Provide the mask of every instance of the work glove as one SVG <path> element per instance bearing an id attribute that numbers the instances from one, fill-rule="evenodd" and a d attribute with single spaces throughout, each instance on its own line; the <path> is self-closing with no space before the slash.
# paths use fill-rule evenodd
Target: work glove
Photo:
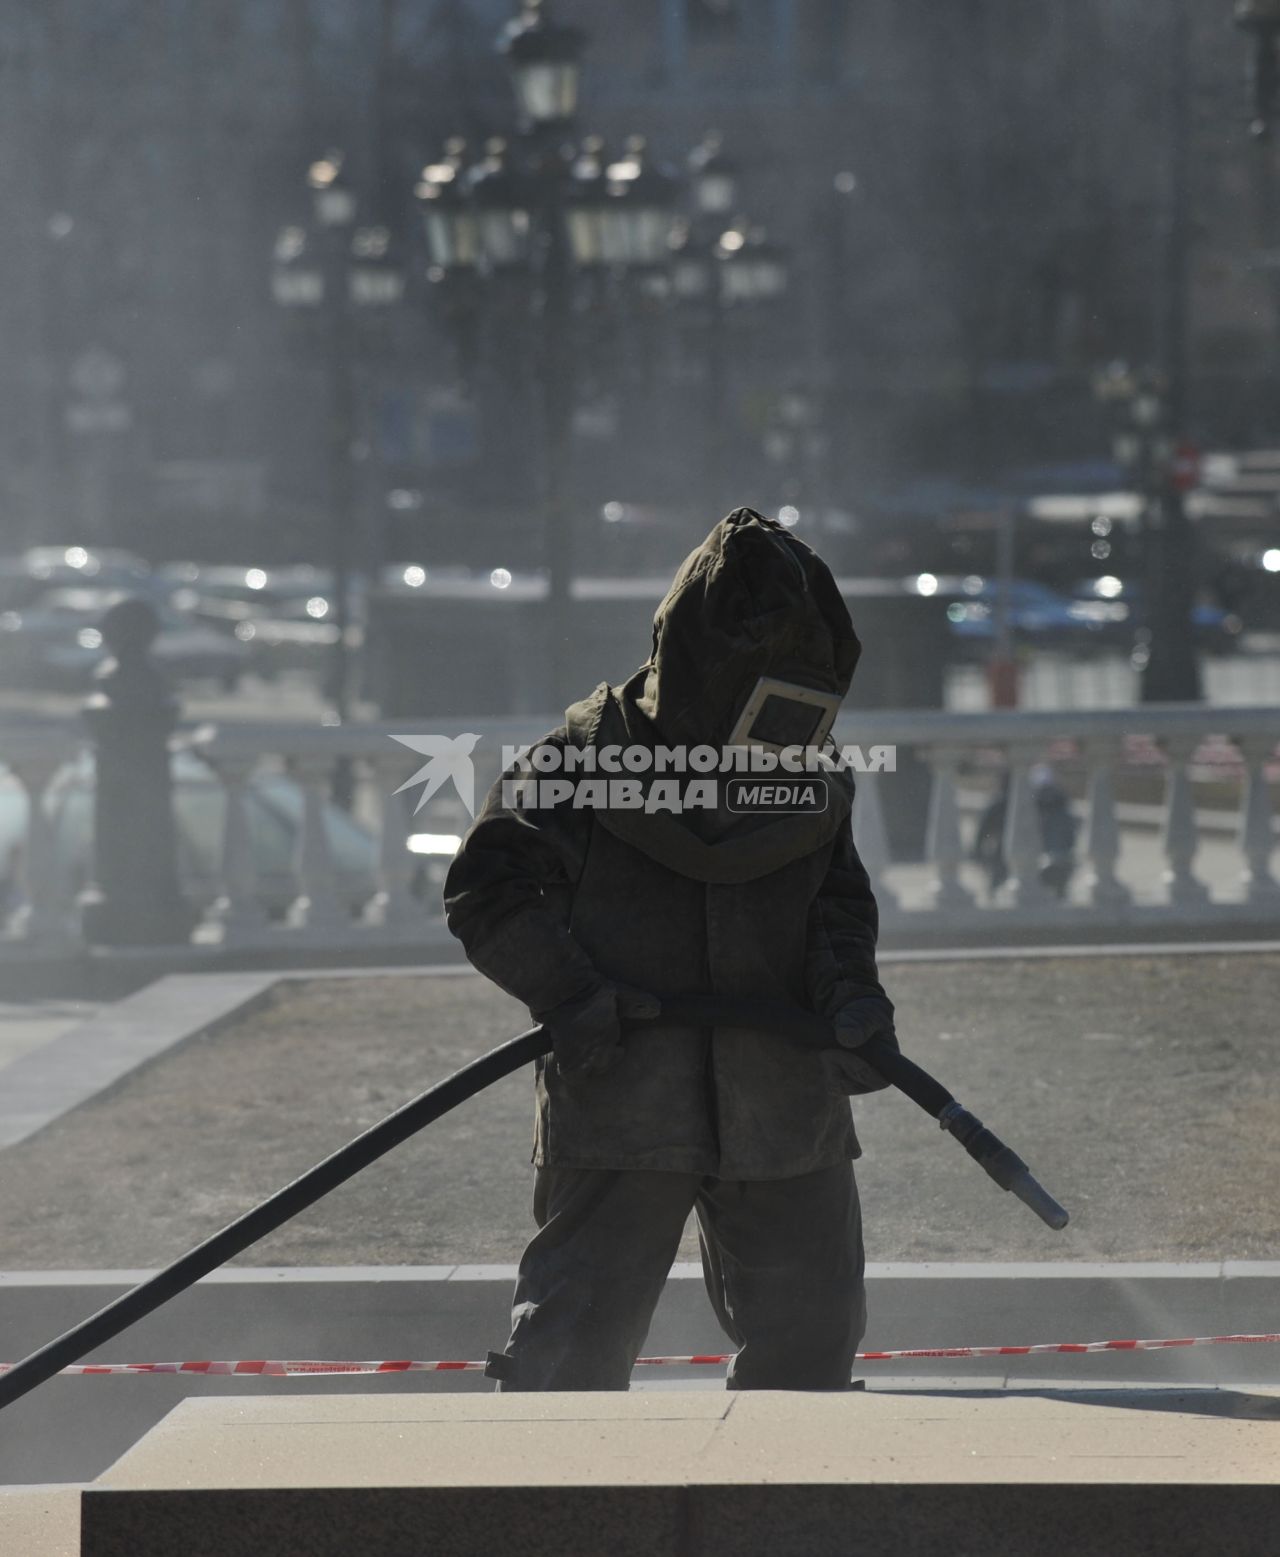
<path id="1" fill-rule="evenodd" d="M 622 1057 L 622 1022 L 624 1018 L 655 1018 L 661 1010 L 657 997 L 625 985 L 601 983 L 543 1014 L 533 1013 L 551 1035 L 556 1065 L 563 1076 L 600 1075 L 612 1069 Z"/>
<path id="2" fill-rule="evenodd" d="M 849 1002 L 833 1018 L 837 1047 L 824 1051 L 824 1062 L 833 1084 L 847 1094 L 860 1094 L 882 1089 L 889 1085 L 888 1081 L 856 1051 L 872 1039 L 886 1039 L 897 1053 L 898 1047 L 894 1026 L 894 1007 L 888 999 L 881 996 L 865 996 Z"/>

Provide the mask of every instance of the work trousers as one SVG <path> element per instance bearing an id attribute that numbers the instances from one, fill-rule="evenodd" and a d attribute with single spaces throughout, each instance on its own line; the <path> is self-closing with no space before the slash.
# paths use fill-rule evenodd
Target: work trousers
<path id="1" fill-rule="evenodd" d="M 728 1372 L 728 1388 L 847 1390 L 856 1351 L 865 1329 L 864 1259 L 859 1201 L 851 1162 L 797 1177 L 764 1181 L 728 1181 L 675 1172 L 597 1170 L 555 1166 L 538 1170 L 533 1203 L 539 1228 L 520 1261 L 513 1306 L 513 1327 L 505 1353 L 490 1365 L 502 1390 L 626 1390 L 691 1210 L 697 1213 L 705 1284 L 718 1319 L 738 1352 Z"/>

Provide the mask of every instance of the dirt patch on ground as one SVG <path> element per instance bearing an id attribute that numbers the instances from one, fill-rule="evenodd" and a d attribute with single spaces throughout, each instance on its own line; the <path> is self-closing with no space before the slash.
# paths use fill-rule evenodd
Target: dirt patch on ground
<path id="1" fill-rule="evenodd" d="M 996 1187 L 913 1105 L 894 1092 L 859 1101 L 855 1107 L 866 1154 L 858 1166 L 871 1260 L 1274 1258 L 1280 1238 L 1280 1199 L 1274 1189 L 1280 1130 L 1280 1062 L 1275 1033 L 1280 957 L 1236 955 L 1035 959 L 907 965 L 887 970 L 903 1045 L 1026 1158 L 1043 1182 L 1072 1212 L 1072 1226 L 1056 1236 Z M 151 1267 L 172 1259 L 432 1083 L 528 1024 L 527 1012 L 479 978 L 400 976 L 284 983 L 250 1014 L 153 1062 L 24 1143 L 0 1153 L 0 1269 Z M 448 1263 L 514 1260 L 530 1231 L 532 1081 L 521 1073 L 455 1112 L 246 1253 L 240 1264 Z"/>

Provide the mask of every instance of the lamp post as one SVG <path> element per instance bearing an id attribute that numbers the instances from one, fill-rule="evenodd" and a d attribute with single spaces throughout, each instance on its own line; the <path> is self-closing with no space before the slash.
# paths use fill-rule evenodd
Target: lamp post
<path id="1" fill-rule="evenodd" d="M 824 530 L 819 473 L 826 450 L 826 436 L 822 429 L 818 398 L 806 388 L 798 385 L 784 390 L 774 407 L 763 436 L 764 452 L 778 473 L 779 492 L 794 524 L 803 508 L 814 514 L 819 539 Z"/>
<path id="2" fill-rule="evenodd" d="M 1253 52 L 1249 70 L 1251 93 L 1250 131 L 1256 147 L 1252 163 L 1259 258 L 1271 295 L 1273 352 L 1280 334 L 1280 206 L 1276 194 L 1277 165 L 1272 131 L 1280 97 L 1280 0 L 1238 0 L 1234 7 L 1236 24 L 1253 38 Z M 1273 423 L 1280 408 L 1274 391 L 1267 401 L 1267 416 Z"/>
<path id="3" fill-rule="evenodd" d="M 643 138 L 629 137 L 618 155 L 610 157 L 598 139 L 574 143 L 584 33 L 553 21 L 540 0 L 529 0 L 501 33 L 497 44 L 509 67 L 518 111 L 517 133 L 488 139 L 480 159 L 468 166 L 465 145 L 449 141 L 443 158 L 426 166 L 417 187 L 429 258 L 428 278 L 438 283 L 469 284 L 476 299 L 504 276 L 529 281 L 541 426 L 541 504 L 549 599 L 547 608 L 549 691 L 559 707 L 574 691 L 568 622 L 575 557 L 570 478 L 577 363 L 573 290 L 579 275 L 603 271 L 639 272 L 665 264 L 669 256 L 675 184 L 671 177 L 652 163 Z"/>
<path id="4" fill-rule="evenodd" d="M 1110 365 L 1095 380 L 1095 394 L 1120 412 L 1114 452 L 1141 498 L 1144 622 L 1134 653 L 1144 702 L 1198 702 L 1203 694 L 1192 621 L 1195 587 L 1193 556 L 1195 538 L 1183 499 L 1197 477 L 1195 453 L 1184 440 L 1189 417 L 1189 275 L 1193 230 L 1190 199 L 1190 131 L 1188 113 L 1191 86 L 1192 46 L 1189 0 L 1170 0 L 1168 21 L 1167 100 L 1168 176 L 1165 229 L 1156 286 L 1159 371 L 1134 375 L 1123 362 Z"/>
<path id="5" fill-rule="evenodd" d="M 704 364 L 704 483 L 709 502 L 736 500 L 737 492 L 721 488 L 729 462 L 728 431 L 727 328 L 731 309 L 771 302 L 786 293 L 789 277 L 786 252 L 769 240 L 764 230 L 738 215 L 738 167 L 724 152 L 719 134 L 712 132 L 688 155 L 688 210 L 673 235 L 669 291 L 674 303 L 692 311 L 701 324 L 698 348 Z"/>
<path id="6" fill-rule="evenodd" d="M 702 321 L 703 395 L 703 481 L 708 503 L 717 503 L 726 462 L 726 385 L 723 292 L 717 271 L 717 245 L 738 205 L 738 169 L 724 153 L 719 135 L 711 132 L 688 156 L 689 212 L 675 237 L 670 284 L 674 304 L 693 310 Z"/>
<path id="7" fill-rule="evenodd" d="M 306 180 L 311 209 L 309 221 L 282 227 L 276 239 L 271 290 L 276 303 L 290 311 L 319 313 L 324 319 L 327 394 L 328 550 L 331 570 L 335 634 L 329 692 L 336 718 L 345 723 L 350 708 L 351 531 L 358 522 L 353 499 L 356 429 L 353 348 L 355 342 L 354 315 L 386 309 L 402 302 L 406 276 L 396 260 L 394 239 L 388 226 L 380 222 L 360 223 L 357 195 L 344 175 L 342 154 L 334 149 L 310 165 Z"/>
<path id="8" fill-rule="evenodd" d="M 1135 374 L 1123 363 L 1112 363 L 1094 379 L 1095 396 L 1117 414 L 1113 453 L 1141 500 L 1141 553 L 1143 561 L 1143 617 L 1132 661 L 1140 676 L 1142 702 L 1198 701 L 1203 694 L 1191 620 L 1194 590 L 1191 551 L 1194 541 L 1185 511 L 1184 492 L 1195 480 L 1193 452 L 1177 442 L 1167 381 L 1156 373 Z"/>

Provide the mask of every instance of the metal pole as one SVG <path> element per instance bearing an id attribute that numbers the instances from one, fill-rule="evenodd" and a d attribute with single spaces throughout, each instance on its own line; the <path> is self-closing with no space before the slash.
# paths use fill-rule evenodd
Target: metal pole
<path id="1" fill-rule="evenodd" d="M 992 706 L 996 708 L 1012 708 L 1018 705 L 1017 667 L 1014 654 L 1011 600 L 1015 565 L 1016 511 L 1011 505 L 999 511 L 996 541 L 995 646 L 994 656 L 989 665 L 989 687 Z"/>
<path id="2" fill-rule="evenodd" d="M 727 385 L 725 342 L 725 308 L 720 261 L 711 253 L 708 271 L 708 313 L 707 317 L 705 406 L 706 424 L 706 481 L 708 502 L 715 512 L 726 505 L 725 478 L 728 467 L 726 399 Z"/>
<path id="3" fill-rule="evenodd" d="M 346 229 L 340 229 L 330 237 L 325 293 L 329 319 L 328 340 L 330 554 L 336 639 L 333 644 L 330 698 L 337 718 L 342 724 L 348 720 L 350 703 L 348 635 L 350 616 L 350 531 L 353 515 L 351 467 L 354 423 L 348 279 L 345 249 Z"/>
<path id="4" fill-rule="evenodd" d="M 1191 618 L 1194 597 L 1193 558 L 1194 536 L 1170 462 L 1158 462 L 1148 509 L 1147 570 L 1151 631 L 1149 656 L 1142 672 L 1141 701 L 1200 701 L 1202 692 Z M 1189 168 L 1190 20 L 1187 0 L 1170 0 L 1168 224 L 1163 259 L 1160 342 L 1168 427 L 1175 442 L 1185 434 L 1188 416 L 1189 267 L 1191 238 Z"/>
<path id="5" fill-rule="evenodd" d="M 555 151 L 548 147 L 540 161 L 541 186 L 544 192 L 541 231 L 538 359 L 543 392 L 545 445 L 543 471 L 544 530 L 549 579 L 546 616 L 548 676 L 553 710 L 564 709 L 574 697 L 572 643 L 572 583 L 575 561 L 573 518 L 570 505 L 570 473 L 576 360 L 572 338 L 572 277 L 564 229 L 560 173 Z"/>
<path id="6" fill-rule="evenodd" d="M 857 183 L 850 173 L 837 172 L 826 192 L 824 209 L 827 214 L 827 267 L 825 309 L 817 324 L 825 349 L 824 392 L 820 427 L 823 444 L 820 466 L 820 499 L 826 512 L 842 505 L 843 481 L 847 471 L 846 429 L 863 423 L 863 408 L 860 342 L 852 325 L 849 305 L 850 273 L 849 215 Z"/>
<path id="7" fill-rule="evenodd" d="M 1264 269 L 1271 296 L 1271 322 L 1273 361 L 1280 352 L 1280 207 L 1276 195 L 1277 167 L 1273 136 L 1257 131 L 1256 125 L 1266 123 L 1260 118 L 1255 121 L 1254 150 L 1251 168 L 1259 263 Z M 1268 401 L 1262 402 L 1261 425 L 1256 424 L 1249 430 L 1255 442 L 1269 447 L 1274 443 L 1280 420 L 1280 384 L 1273 371 L 1272 393 Z M 1269 38 L 1260 38 L 1255 74 L 1275 70 L 1275 42 Z M 1268 101 L 1273 88 L 1265 83 L 1259 87 L 1261 104 Z"/>

